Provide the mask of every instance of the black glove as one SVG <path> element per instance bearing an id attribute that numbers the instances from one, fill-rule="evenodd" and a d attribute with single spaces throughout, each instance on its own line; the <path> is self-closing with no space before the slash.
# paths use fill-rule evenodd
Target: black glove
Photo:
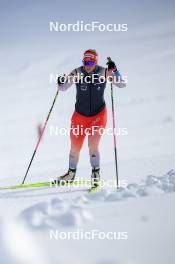
<path id="1" fill-rule="evenodd" d="M 57 79 L 57 84 L 60 85 L 64 83 L 65 79 L 65 77 L 63 76 L 59 76 Z"/>
<path id="2" fill-rule="evenodd" d="M 105 64 L 108 65 L 108 70 L 112 70 L 116 71 L 117 69 L 117 68 L 114 61 L 112 61 L 110 57 L 107 58 L 108 62 Z"/>

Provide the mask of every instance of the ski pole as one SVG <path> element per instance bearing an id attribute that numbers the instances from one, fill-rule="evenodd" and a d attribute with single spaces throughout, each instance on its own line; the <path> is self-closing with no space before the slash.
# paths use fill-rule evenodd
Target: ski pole
<path id="1" fill-rule="evenodd" d="M 111 95 L 112 111 L 112 116 L 113 132 L 113 139 L 114 147 L 115 161 L 116 177 L 117 188 L 119 188 L 119 184 L 118 169 L 117 154 L 117 150 L 116 135 L 116 129 L 115 116 L 114 101 L 113 88 L 112 77 L 111 80 Z M 107 65 L 112 61 L 110 57 L 107 57 Z"/>
<path id="2" fill-rule="evenodd" d="M 22 184 L 24 184 L 26 178 L 30 168 L 33 160 L 37 151 L 38 148 L 41 141 L 41 139 L 43 135 L 48 122 L 50 116 L 52 111 L 58 95 L 59 91 L 58 89 L 57 91 L 53 101 L 52 105 L 47 116 L 46 120 L 42 129 L 41 132 L 40 136 L 37 143 L 34 151 L 29 164 L 27 170 L 23 179 Z"/>
<path id="3" fill-rule="evenodd" d="M 119 189 L 118 169 L 117 155 L 117 151 L 116 136 L 116 131 L 115 133 L 116 129 L 115 118 L 114 101 L 113 90 L 113 85 L 111 81 L 111 94 L 112 110 L 112 115 L 113 131 L 113 138 L 114 146 L 115 160 L 116 176 L 117 189 L 118 187 Z"/>

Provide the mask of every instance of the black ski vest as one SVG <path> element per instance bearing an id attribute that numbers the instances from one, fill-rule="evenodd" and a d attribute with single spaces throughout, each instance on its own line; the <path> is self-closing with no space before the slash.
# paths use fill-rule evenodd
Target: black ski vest
<path id="1" fill-rule="evenodd" d="M 77 91 L 76 95 L 76 99 L 75 110 L 82 115 L 87 116 L 87 117 L 95 115 L 102 111 L 105 107 L 104 92 L 104 90 L 106 86 L 106 81 L 102 83 L 102 81 L 100 84 L 99 77 L 103 75 L 104 77 L 105 68 L 102 67 L 97 65 L 95 69 L 92 73 L 88 73 L 84 70 L 83 66 L 76 69 L 76 72 L 83 74 L 83 78 L 77 83 L 76 84 L 76 91 Z M 92 75 L 96 73 L 94 82 L 92 79 Z M 86 80 L 91 83 L 89 83 L 85 82 L 85 77 L 87 77 Z"/>

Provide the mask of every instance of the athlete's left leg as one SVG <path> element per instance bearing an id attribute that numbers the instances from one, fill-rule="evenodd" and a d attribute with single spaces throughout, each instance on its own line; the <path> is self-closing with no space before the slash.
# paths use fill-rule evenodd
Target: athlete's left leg
<path id="1" fill-rule="evenodd" d="M 88 145 L 89 149 L 90 161 L 92 168 L 99 168 L 100 166 L 100 162 L 99 143 L 104 130 L 106 126 L 107 120 L 107 110 L 106 108 L 103 110 L 98 114 L 93 117 L 92 116 L 91 122 L 89 127 L 91 128 L 91 133 L 88 137 Z"/>

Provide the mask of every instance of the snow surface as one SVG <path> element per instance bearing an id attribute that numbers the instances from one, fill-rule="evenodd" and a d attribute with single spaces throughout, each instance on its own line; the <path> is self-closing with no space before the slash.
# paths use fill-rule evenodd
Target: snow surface
<path id="1" fill-rule="evenodd" d="M 175 264 L 175 241 L 174 229 L 175 217 L 175 117 L 174 61 L 175 45 L 174 31 L 175 26 L 173 1 L 144 2 L 124 1 L 118 13 L 114 6 L 114 1 L 108 1 L 101 6 L 94 2 L 93 9 L 85 5 L 89 12 L 84 12 L 84 2 L 77 0 L 78 12 L 75 12 L 75 6 L 67 10 L 67 2 L 61 4 L 55 1 L 51 4 L 46 1 L 29 1 L 24 4 L 22 1 L 13 1 L 10 6 L 2 2 L 0 20 L 2 24 L 0 48 L 0 93 L 1 126 L 0 133 L 0 186 L 12 185 L 21 183 L 35 146 L 37 139 L 37 125 L 44 122 L 56 91 L 55 83 L 49 83 L 49 73 L 58 74 L 66 73 L 81 64 L 81 53 L 91 45 L 99 51 L 100 65 L 105 65 L 106 57 L 110 55 L 116 62 L 122 73 L 128 75 L 128 89 L 114 89 L 117 128 L 127 128 L 128 136 L 117 136 L 119 180 L 127 182 L 127 188 L 114 189 L 105 187 L 98 194 L 87 194 L 87 187 L 38 188 L 0 191 L 0 263 L 5 264 L 27 263 L 32 264 L 40 263 L 53 264 L 57 263 L 118 264 Z M 25 183 L 46 181 L 65 172 L 68 164 L 68 155 L 70 144 L 68 136 L 50 136 L 50 126 L 69 127 L 75 99 L 75 90 L 74 87 L 65 93 L 60 93 L 49 122 L 48 127 Z M 83 19 L 88 22 L 94 18 L 103 22 L 128 23 L 128 33 L 77 33 L 64 34 L 48 32 L 48 24 L 50 20 L 73 22 Z M 81 230 L 85 232 L 97 229 L 103 232 L 127 232 L 128 239 L 108 240 L 95 239 L 91 240 L 72 239 L 68 240 L 50 239 L 50 229 L 67 232 Z M 101 176 L 105 181 L 115 179 L 115 169 L 112 137 L 105 135 L 101 143 Z M 87 142 L 85 142 L 80 159 L 77 178 L 89 179 L 90 171 Z M 110 89 L 106 89 L 106 99 L 108 110 L 108 128 L 112 125 L 111 114 Z M 101 11 L 103 19 L 97 13 L 97 9 Z"/>
<path id="2" fill-rule="evenodd" d="M 7 259 L 9 263 L 16 263 L 9 261 L 10 256 L 17 263 L 38 263 L 38 261 L 44 263 L 66 263 L 72 260 L 77 263 L 154 263 L 173 263 L 174 257 L 174 238 L 173 229 L 175 217 L 173 213 L 174 209 L 175 195 L 175 171 L 171 171 L 160 177 L 150 175 L 140 184 L 135 183 L 129 184 L 126 188 L 114 189 L 105 188 L 95 194 L 91 194 L 87 193 L 86 189 L 81 187 L 69 187 L 69 192 L 66 187 L 43 188 L 37 189 L 11 191 L 7 190 L 2 191 L 2 195 L 6 202 L 6 208 L 11 209 L 9 217 L 16 220 L 12 222 L 7 219 L 2 223 L 3 228 L 2 233 L 1 249 L 5 247 L 5 252 L 8 252 Z M 127 232 L 127 240 L 102 240 L 98 239 L 90 240 L 71 239 L 67 240 L 60 240 L 55 237 L 50 237 L 50 232 L 77 232 L 77 230 L 87 232 L 93 230 L 97 230 L 101 232 L 116 232 L 118 233 Z M 17 208 L 13 207 L 17 202 Z"/>

